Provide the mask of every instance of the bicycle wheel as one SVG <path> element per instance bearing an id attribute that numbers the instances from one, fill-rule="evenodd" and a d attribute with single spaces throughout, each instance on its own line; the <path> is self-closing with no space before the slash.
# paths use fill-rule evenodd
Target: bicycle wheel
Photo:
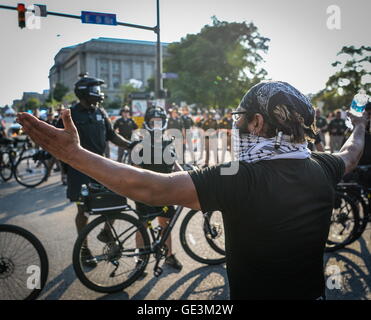
<path id="1" fill-rule="evenodd" d="M 47 254 L 41 242 L 30 232 L 20 227 L 11 225 L 0 225 L 0 300 L 32 300 L 37 298 L 43 289 L 47 281 L 49 266 Z"/>
<path id="2" fill-rule="evenodd" d="M 26 187 L 32 188 L 37 186 L 43 182 L 47 180 L 48 174 L 48 168 L 46 164 L 43 160 L 34 160 L 32 156 L 27 156 L 20 159 L 17 164 L 14 171 L 15 178 L 18 183 Z"/>
<path id="3" fill-rule="evenodd" d="M 224 231 L 222 217 L 221 213 L 219 211 L 209 212 L 204 214 L 200 211 L 194 210 L 190 210 L 183 219 L 180 229 L 180 241 L 183 248 L 190 257 L 199 262 L 205 264 L 212 265 L 224 263 L 226 259 L 225 256 Z"/>
<path id="4" fill-rule="evenodd" d="M 1 159 L 0 160 L 0 175 L 3 180 L 3 181 L 7 181 L 11 179 L 13 173 L 12 169 L 11 158 L 10 159 L 11 156 L 9 152 L 5 152 L 0 154 Z"/>
<path id="5" fill-rule="evenodd" d="M 335 199 L 335 204 L 332 212 L 330 228 L 328 238 L 326 243 L 325 252 L 332 252 L 342 248 L 354 241 L 354 236 L 359 227 L 359 213 L 358 208 L 355 204 L 351 197 L 343 193 L 336 192 Z"/>
<path id="6" fill-rule="evenodd" d="M 139 220 L 127 214 L 118 213 L 105 216 L 100 216 L 87 225 L 81 232 L 74 246 L 73 253 L 73 266 L 76 274 L 80 281 L 87 287 L 92 290 L 103 293 L 111 293 L 120 291 L 129 286 L 140 277 L 149 261 L 150 243 L 147 231 Z M 102 230 L 108 230 L 109 237 L 103 241 L 100 237 Z M 91 253 L 91 257 L 87 259 L 83 252 L 88 247 Z M 86 266 L 86 261 L 90 263 L 95 261 L 96 267 Z M 137 245 L 138 238 L 141 243 Z"/>

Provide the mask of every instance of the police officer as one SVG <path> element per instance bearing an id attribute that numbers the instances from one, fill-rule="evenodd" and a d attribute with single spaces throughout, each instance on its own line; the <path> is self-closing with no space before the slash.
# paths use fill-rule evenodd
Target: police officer
<path id="1" fill-rule="evenodd" d="M 173 139 L 165 136 L 164 133 L 168 125 L 168 121 L 165 110 L 161 107 L 157 106 L 153 106 L 148 108 L 145 114 L 144 127 L 150 135 L 150 145 L 146 144 L 145 141 L 138 144 L 132 152 L 139 155 L 139 159 L 143 159 L 143 148 L 150 147 L 151 161 L 143 160 L 140 164 L 134 160 L 134 164 L 144 169 L 162 173 L 172 173 L 176 158 L 176 153 L 173 144 Z M 162 211 L 163 213 L 158 218 L 160 226 L 163 228 L 167 227 L 169 220 L 175 212 L 174 206 L 154 207 L 138 202 L 136 202 L 136 209 L 142 214 L 156 213 Z M 168 250 L 168 254 L 165 260 L 165 264 L 177 270 L 182 270 L 182 265 L 173 254 L 171 236 L 169 236 L 166 242 Z M 160 151 L 162 156 L 162 161 L 155 160 L 155 152 L 157 152 Z M 137 236 L 137 247 L 141 248 L 142 244 L 141 238 Z M 159 134 L 155 134 L 156 130 Z"/>
<path id="2" fill-rule="evenodd" d="M 194 152 L 192 140 L 192 135 L 190 131 L 193 127 L 194 126 L 194 122 L 192 118 L 189 114 L 189 110 L 188 106 L 183 106 L 182 111 L 181 121 L 183 125 L 183 159 L 185 159 L 185 155 L 186 147 L 188 144 L 188 149 L 190 153 L 191 157 L 191 161 L 193 164 L 195 160 L 194 156 Z"/>
<path id="3" fill-rule="evenodd" d="M 101 91 L 100 87 L 105 81 L 84 75 L 75 85 L 74 91 L 80 102 L 71 107 L 71 117 L 78 131 L 81 146 L 92 152 L 100 155 L 104 154 L 108 140 L 121 147 L 126 147 L 130 146 L 130 142 L 116 133 L 113 129 L 111 123 L 107 114 L 100 104 L 104 99 L 104 95 Z M 71 167 L 64 165 L 67 176 L 67 197 L 72 202 L 76 202 L 77 206 L 77 215 L 75 221 L 78 233 L 86 226 L 88 219 L 84 214 L 83 206 L 80 205 L 78 201 L 82 184 L 94 182 L 92 179 Z M 95 267 L 96 263 L 93 259 L 86 242 L 81 252 L 84 266 Z M 63 127 L 63 122 L 59 121 L 57 127 Z"/>
<path id="4" fill-rule="evenodd" d="M 225 116 L 220 120 L 219 124 L 219 128 L 221 132 L 222 140 L 222 162 L 223 164 L 225 158 L 225 154 L 227 150 L 231 152 L 231 132 L 233 123 L 232 114 L 232 110 L 227 108 Z"/>
<path id="5" fill-rule="evenodd" d="M 178 114 L 178 110 L 175 108 L 173 108 L 169 110 L 170 116 L 168 119 L 168 122 L 167 129 L 177 129 L 181 131 L 183 130 L 183 125 L 181 119 Z"/>
<path id="6" fill-rule="evenodd" d="M 114 129 L 122 136 L 127 140 L 131 140 L 131 137 L 134 130 L 138 129 L 138 127 L 134 120 L 130 118 L 130 108 L 127 106 L 120 110 L 121 118 L 117 119 L 114 124 Z M 124 152 L 124 148 L 120 147 L 118 149 L 118 156 L 117 161 L 121 163 Z"/>
<path id="7" fill-rule="evenodd" d="M 202 128 L 204 132 L 205 138 L 205 148 L 206 156 L 204 168 L 209 166 L 210 152 L 210 148 L 214 153 L 214 158 L 216 163 L 218 163 L 218 131 L 217 133 L 218 128 L 218 124 L 216 119 L 215 118 L 216 113 L 215 110 L 211 109 L 207 114 L 207 118 L 202 124 Z"/>

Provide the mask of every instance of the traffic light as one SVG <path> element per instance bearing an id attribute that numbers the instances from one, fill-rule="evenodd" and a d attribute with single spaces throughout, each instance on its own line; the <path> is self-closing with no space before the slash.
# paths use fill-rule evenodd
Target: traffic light
<path id="1" fill-rule="evenodd" d="M 18 18 L 18 24 L 21 29 L 26 27 L 26 21 L 25 16 L 26 8 L 24 4 L 23 3 L 19 3 L 17 4 Z"/>

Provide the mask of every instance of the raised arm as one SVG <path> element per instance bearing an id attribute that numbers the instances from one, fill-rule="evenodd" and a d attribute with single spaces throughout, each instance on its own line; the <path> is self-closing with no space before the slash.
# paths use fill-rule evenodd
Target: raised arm
<path id="1" fill-rule="evenodd" d="M 349 173 L 355 169 L 362 155 L 364 149 L 365 133 L 365 129 L 369 120 L 369 114 L 365 111 L 361 117 L 356 117 L 349 115 L 351 117 L 353 125 L 354 125 L 354 129 L 351 135 L 341 149 L 337 155 L 341 157 L 345 164 L 345 174 Z"/>
<path id="2" fill-rule="evenodd" d="M 70 115 L 70 110 L 64 110 L 62 114 L 64 129 L 59 129 L 49 125 L 26 113 L 22 113 L 18 115 L 18 121 L 23 127 L 26 133 L 37 143 L 57 158 L 85 174 L 100 182 L 108 188 L 117 193 L 137 201 L 156 206 L 177 204 L 194 209 L 200 209 L 200 206 L 196 190 L 192 180 L 187 172 L 178 172 L 170 174 L 162 174 L 122 164 L 100 156 L 85 149 L 80 146 L 78 134 Z"/>

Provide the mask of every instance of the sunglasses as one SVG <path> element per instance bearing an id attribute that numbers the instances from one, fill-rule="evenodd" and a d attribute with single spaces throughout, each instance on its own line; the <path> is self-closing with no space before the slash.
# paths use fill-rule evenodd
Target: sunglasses
<path id="1" fill-rule="evenodd" d="M 231 113 L 233 121 L 237 121 L 241 119 L 242 115 L 248 113 L 245 111 L 232 111 Z"/>

